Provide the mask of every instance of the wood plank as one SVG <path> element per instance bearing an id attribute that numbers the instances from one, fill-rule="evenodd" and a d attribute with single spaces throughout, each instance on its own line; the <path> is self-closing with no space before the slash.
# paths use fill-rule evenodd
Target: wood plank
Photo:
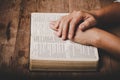
<path id="1" fill-rule="evenodd" d="M 120 73 L 120 59 L 117 58 L 112 56 L 112 54 L 110 53 L 108 53 L 110 56 L 110 66 L 109 66 L 111 69 L 111 77 L 110 75 L 111 80 L 119 79 Z M 105 30 L 107 31 L 119 37 L 120 37 L 120 25 L 116 26 L 109 27 Z M 108 6 L 108 5 L 112 4 L 115 0 L 100 0 L 101 6 L 102 7 Z M 113 52 L 113 54 L 114 54 L 114 53 Z M 111 55 L 110 55 L 110 54 L 111 54 Z"/>
<path id="2" fill-rule="evenodd" d="M 62 13 L 69 12 L 69 8 L 68 10 L 69 6 L 69 0 L 38 0 L 37 5 L 37 11 L 40 12 L 57 12 L 61 13 L 64 12 Z"/>
<path id="3" fill-rule="evenodd" d="M 68 4 L 68 0 L 32 0 L 26 1 L 28 0 L 22 0 L 21 6 L 21 10 L 19 11 L 21 11 L 20 16 L 20 22 L 18 30 L 16 45 L 15 51 L 17 64 L 16 66 L 17 66 L 18 73 L 22 73 L 23 75 L 24 76 L 33 78 L 34 77 L 40 76 L 41 78 L 44 74 L 45 76 L 43 77 L 46 77 L 46 75 L 55 75 L 56 73 L 55 74 L 50 72 L 51 73 L 45 72 L 29 72 L 28 63 L 29 65 L 29 54 L 30 38 L 30 14 L 33 12 L 68 12 L 68 6 L 65 6 Z"/>
<path id="4" fill-rule="evenodd" d="M 21 0 L 0 0 L 0 76 L 6 74 L 10 75 L 11 74 L 14 72 L 14 64 L 13 66 L 14 58 L 13 60 L 14 56 L 14 52 L 16 39 L 16 35 L 18 27 L 19 19 L 19 12 Z"/>
<path id="5" fill-rule="evenodd" d="M 100 1 L 98 0 L 69 0 L 69 12 L 71 12 L 75 10 L 89 11 L 93 9 L 98 9 L 102 6 L 100 6 Z"/>
<path id="6" fill-rule="evenodd" d="M 101 7 L 104 7 L 109 5 L 115 1 L 117 0 L 100 0 Z"/>
<path id="7" fill-rule="evenodd" d="M 118 56 L 118 58 L 114 57 L 111 55 L 111 66 L 112 74 L 117 80 L 119 78 L 120 74 L 120 60 Z M 114 26 L 116 27 L 111 27 L 109 28 L 109 32 L 110 32 L 118 36 L 119 38 L 120 36 L 120 26 Z"/>
<path id="8" fill-rule="evenodd" d="M 16 40 L 15 50 L 14 55 L 15 53 L 16 67 L 17 72 L 16 70 L 16 72 L 20 74 L 20 75 L 24 77 L 24 75 L 26 79 L 27 78 L 29 74 L 29 65 L 28 67 L 29 63 L 29 53 L 30 37 L 30 22 L 31 12 L 35 12 L 37 8 L 36 3 L 37 5 L 37 1 L 35 0 L 22 0 L 21 5 L 20 13 L 20 17 L 19 19 L 20 21 L 18 27 L 17 39 Z"/>
<path id="9" fill-rule="evenodd" d="M 116 57 L 111 56 L 111 66 L 112 74 L 111 75 L 113 76 L 112 79 L 120 79 L 119 75 L 120 77 L 120 59 L 116 59 Z"/>
<path id="10" fill-rule="evenodd" d="M 95 9 L 100 9 L 100 8 L 105 6 L 105 4 L 109 5 L 112 1 L 113 0 L 108 1 L 110 0 L 77 0 L 73 1 L 75 0 L 70 0 L 69 5 L 69 11 L 71 12 L 75 10 L 79 10 L 88 11 Z M 107 77 L 110 78 L 108 76 L 112 74 L 111 68 L 110 57 L 108 53 L 102 50 L 101 49 L 99 53 L 100 55 L 99 70 L 98 68 L 99 72 L 89 73 L 87 73 L 88 74 L 87 76 L 91 75 L 95 78 L 98 79 L 98 76 L 101 80 L 102 77 L 107 78 Z M 82 77 L 87 75 L 86 74 L 86 73 L 83 73 L 85 72 L 81 73 L 81 74 L 79 73 L 78 75 L 79 77 L 81 76 Z M 83 76 L 80 75 L 83 74 L 81 75 Z"/>
<path id="11" fill-rule="evenodd" d="M 110 65 L 112 74 L 111 75 L 113 76 L 112 79 L 120 79 L 119 77 L 120 75 L 120 59 L 118 55 L 118 57 L 114 57 L 112 54 L 115 54 L 113 53 L 110 55 L 110 61 L 111 67 Z M 119 37 L 120 37 L 120 25 L 116 26 L 113 26 L 108 28 L 107 31 Z M 109 54 L 110 54 L 110 53 L 109 52 Z"/>

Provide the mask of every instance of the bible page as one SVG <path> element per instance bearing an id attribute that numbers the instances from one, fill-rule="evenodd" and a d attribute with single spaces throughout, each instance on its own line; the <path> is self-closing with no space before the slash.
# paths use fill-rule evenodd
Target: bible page
<path id="1" fill-rule="evenodd" d="M 32 13 L 31 16 L 31 34 L 30 51 L 30 59 L 37 60 L 60 60 L 77 61 L 82 60 L 86 61 L 85 60 L 89 61 L 92 60 L 90 61 L 98 60 L 98 53 L 97 48 L 90 46 L 86 46 L 76 43 L 72 42 L 68 40 L 64 41 L 56 36 L 54 33 L 55 32 L 51 29 L 50 28 L 50 21 L 54 21 L 59 19 L 61 16 L 68 15 L 68 13 Z"/>

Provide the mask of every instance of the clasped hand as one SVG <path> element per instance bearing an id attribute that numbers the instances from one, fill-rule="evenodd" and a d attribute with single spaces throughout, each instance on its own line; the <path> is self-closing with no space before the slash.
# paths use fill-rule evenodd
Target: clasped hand
<path id="1" fill-rule="evenodd" d="M 92 28 L 90 27 L 92 27 L 96 25 L 97 23 L 97 21 L 93 15 L 89 13 L 81 11 L 74 11 L 68 15 L 62 17 L 56 21 L 52 21 L 50 24 L 50 26 L 54 31 L 55 29 L 55 33 L 56 35 L 64 40 L 68 39 L 73 41 L 76 42 L 80 43 L 81 44 L 89 45 L 93 45 L 92 43 L 96 40 L 97 36 L 96 33 L 97 35 L 97 31 L 95 29 L 97 28 Z M 90 29 L 87 28 L 91 28 Z"/>

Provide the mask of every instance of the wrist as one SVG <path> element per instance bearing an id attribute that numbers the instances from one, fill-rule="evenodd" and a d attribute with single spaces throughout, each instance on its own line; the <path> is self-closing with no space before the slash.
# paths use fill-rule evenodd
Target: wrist
<path id="1" fill-rule="evenodd" d="M 101 37 L 103 37 L 102 30 L 101 30 L 97 28 L 93 28 L 93 31 L 94 35 L 92 37 L 91 44 L 95 47 L 100 48 L 101 42 L 103 38 Z"/>

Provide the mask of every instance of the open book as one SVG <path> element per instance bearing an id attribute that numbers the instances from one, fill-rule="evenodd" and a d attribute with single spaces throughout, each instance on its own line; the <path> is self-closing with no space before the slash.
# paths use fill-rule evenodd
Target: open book
<path id="1" fill-rule="evenodd" d="M 62 16 L 67 15 L 67 13 L 32 13 L 31 16 L 31 28 L 30 51 L 30 70 L 50 71 L 94 71 L 96 70 L 99 58 L 98 56 L 98 52 L 97 48 L 91 46 L 87 46 L 72 42 L 68 40 L 64 41 L 59 38 L 58 37 L 54 35 L 54 31 L 49 27 L 49 22 L 52 21 L 56 20 Z"/>

